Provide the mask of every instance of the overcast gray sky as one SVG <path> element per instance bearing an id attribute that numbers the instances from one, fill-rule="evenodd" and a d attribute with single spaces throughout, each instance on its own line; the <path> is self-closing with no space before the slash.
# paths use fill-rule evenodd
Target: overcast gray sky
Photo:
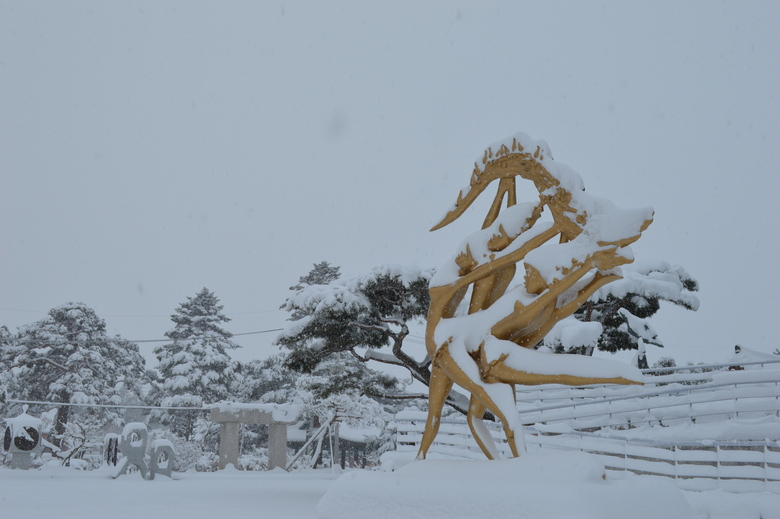
<path id="1" fill-rule="evenodd" d="M 130 339 L 158 339 L 173 326 L 169 316 L 178 305 L 205 285 L 220 297 L 233 334 L 282 327 L 286 315 L 278 310 L 292 284 L 316 262 L 329 260 L 351 276 L 383 263 L 441 264 L 482 218 L 477 210 L 437 233 L 428 233 L 468 181 L 474 162 L 488 144 L 519 131 L 548 140 L 555 157 L 581 173 L 588 191 L 626 207 L 653 205 L 655 222 L 633 247 L 637 257 L 662 259 L 685 267 L 700 283 L 701 310 L 695 313 L 667 306 L 652 321 L 672 355 L 684 360 L 722 360 L 737 343 L 768 352 L 776 349 L 780 238 L 777 229 L 780 99 L 780 2 L 198 2 L 178 2 L 0 2 L 0 322 L 11 329 L 41 319 L 50 308 L 69 301 L 84 301 L 106 319 L 109 331 Z M 267 357 L 274 334 L 238 337 L 240 359 Z"/>

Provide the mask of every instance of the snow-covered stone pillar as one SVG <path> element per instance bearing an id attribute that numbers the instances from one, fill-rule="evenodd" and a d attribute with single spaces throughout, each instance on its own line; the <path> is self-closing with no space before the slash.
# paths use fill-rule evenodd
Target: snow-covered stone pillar
<path id="1" fill-rule="evenodd" d="M 239 444 L 239 424 L 267 424 L 269 428 L 269 439 L 268 470 L 278 467 L 286 468 L 287 442 L 287 426 L 297 422 L 300 411 L 300 406 L 288 404 L 242 404 L 227 402 L 222 402 L 211 407 L 211 420 L 220 424 L 219 468 L 224 469 L 229 463 L 238 466 Z"/>
<path id="2" fill-rule="evenodd" d="M 238 469 L 239 441 L 239 427 L 240 423 L 237 421 L 225 421 L 220 423 L 219 467 L 221 470 L 231 464 Z M 212 418 L 213 421 L 219 421 Z"/>
<path id="3" fill-rule="evenodd" d="M 287 429 L 288 425 L 285 423 L 273 423 L 269 425 L 269 439 L 268 462 L 268 469 L 270 470 L 277 467 L 286 468 L 287 462 Z"/>

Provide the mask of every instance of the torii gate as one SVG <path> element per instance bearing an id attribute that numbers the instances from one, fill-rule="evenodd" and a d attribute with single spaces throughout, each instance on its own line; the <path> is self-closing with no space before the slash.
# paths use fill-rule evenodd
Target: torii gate
<path id="1" fill-rule="evenodd" d="M 222 402 L 211 406 L 210 417 L 212 421 L 220 425 L 219 469 L 224 469 L 229 463 L 238 468 L 239 440 L 239 424 L 264 424 L 269 425 L 268 470 L 278 467 L 286 469 L 287 441 L 287 426 L 297 423 L 301 410 L 300 406 L 292 404 L 246 404 L 230 402 Z"/>

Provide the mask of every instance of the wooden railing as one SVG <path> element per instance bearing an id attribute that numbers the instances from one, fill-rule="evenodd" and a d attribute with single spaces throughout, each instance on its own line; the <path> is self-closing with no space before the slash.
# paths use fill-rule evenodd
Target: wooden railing
<path id="1" fill-rule="evenodd" d="M 772 438 L 760 440 L 712 440 L 704 439 L 675 441 L 632 438 L 620 432 L 644 424 L 660 426 L 761 418 L 780 416 L 780 369 L 709 373 L 710 381 L 693 385 L 674 383 L 665 386 L 565 388 L 561 386 L 548 386 L 518 393 L 518 405 L 525 428 L 525 439 L 529 452 L 557 449 L 579 450 L 598 456 L 613 475 L 632 473 L 671 477 L 681 488 L 699 490 L 720 488 L 729 491 L 780 491 L 780 425 Z M 462 415 L 443 417 L 438 437 L 429 452 L 444 457 L 484 459 Z M 426 413 L 407 409 L 396 416 L 397 450 L 416 452 L 425 426 Z M 511 456 L 499 423 L 486 423 L 503 456 Z"/>

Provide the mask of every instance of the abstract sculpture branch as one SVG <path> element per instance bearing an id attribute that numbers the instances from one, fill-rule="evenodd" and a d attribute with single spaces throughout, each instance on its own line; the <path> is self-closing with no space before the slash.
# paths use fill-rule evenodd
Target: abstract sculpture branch
<path id="1" fill-rule="evenodd" d="M 557 322 L 573 314 L 597 289 L 621 277 L 619 267 L 634 260 L 629 247 L 652 222 L 653 209 L 622 210 L 607 200 L 586 194 L 579 174 L 553 160 L 547 144 L 519 134 L 486 149 L 480 164 L 476 162 L 469 186 L 460 191 L 455 204 L 433 231 L 457 220 L 489 185 L 498 179 L 498 190 L 481 229 L 465 239 L 453 259 L 441 267 L 431 282 L 431 299 L 426 332 L 426 347 L 432 360 L 428 417 L 418 457 L 424 458 L 438 431 L 442 408 L 454 383 L 471 393 L 467 422 L 478 444 L 488 458 L 498 458 L 498 451 L 481 418 L 488 409 L 501 420 L 512 454 L 517 457 L 524 448 L 521 424 L 514 397 L 514 384 L 529 385 L 551 383 L 574 385 L 606 383 L 630 384 L 641 383 L 641 372 L 618 362 L 571 355 L 551 355 L 532 350 Z M 517 203 L 516 183 L 518 178 L 532 182 L 539 194 L 535 203 Z M 524 272 L 523 281 L 510 289 L 521 261 Z M 539 221 L 546 208 L 552 221 Z"/>

